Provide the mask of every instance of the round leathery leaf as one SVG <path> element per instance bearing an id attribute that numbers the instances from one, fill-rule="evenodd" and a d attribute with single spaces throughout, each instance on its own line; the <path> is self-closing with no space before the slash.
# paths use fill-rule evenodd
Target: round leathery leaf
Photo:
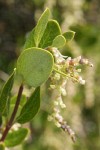
<path id="1" fill-rule="evenodd" d="M 50 75 L 50 74 L 52 71 L 53 66 L 53 62 L 54 62 L 52 54 L 46 50 L 39 48 L 34 47 L 30 48 L 22 52 L 22 53 L 19 57 L 17 63 L 17 73 L 22 76 L 23 81 L 30 86 L 37 87 L 39 86 L 47 80 Z"/>

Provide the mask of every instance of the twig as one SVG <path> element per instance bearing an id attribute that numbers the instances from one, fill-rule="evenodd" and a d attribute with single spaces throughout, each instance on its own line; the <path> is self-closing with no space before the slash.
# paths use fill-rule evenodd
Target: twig
<path id="1" fill-rule="evenodd" d="M 13 124 L 13 122 L 15 118 L 19 105 L 21 97 L 23 90 L 23 85 L 21 84 L 19 88 L 19 89 L 16 102 L 15 106 L 10 119 L 7 124 L 3 134 L 0 140 L 0 141 L 4 141 L 9 131 Z"/>

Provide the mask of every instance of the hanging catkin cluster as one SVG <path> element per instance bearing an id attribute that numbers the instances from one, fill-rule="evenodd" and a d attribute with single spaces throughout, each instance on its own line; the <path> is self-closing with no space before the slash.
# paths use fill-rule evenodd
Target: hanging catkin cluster
<path id="1" fill-rule="evenodd" d="M 75 134 L 74 132 L 67 123 L 64 119 L 62 115 L 61 114 L 61 110 L 65 108 L 66 108 L 66 106 L 63 101 L 63 96 L 66 96 L 66 85 L 68 80 L 72 80 L 73 82 L 77 82 L 83 85 L 85 84 L 85 79 L 84 81 L 80 75 L 81 69 L 79 69 L 80 65 L 86 65 L 92 67 L 93 65 L 87 60 L 89 59 L 85 59 L 80 56 L 76 58 L 72 59 L 71 57 L 61 55 L 61 54 L 57 48 L 53 47 L 54 48 L 48 48 L 49 51 L 53 54 L 55 62 L 54 66 L 54 70 L 51 75 L 50 78 L 51 79 L 50 86 L 50 90 L 54 91 L 53 92 L 53 98 L 52 103 L 53 101 L 52 108 L 52 114 L 48 116 L 48 120 L 50 121 L 53 120 L 57 126 L 63 129 L 63 130 L 68 132 L 68 133 L 71 137 L 74 142 L 75 142 Z"/>

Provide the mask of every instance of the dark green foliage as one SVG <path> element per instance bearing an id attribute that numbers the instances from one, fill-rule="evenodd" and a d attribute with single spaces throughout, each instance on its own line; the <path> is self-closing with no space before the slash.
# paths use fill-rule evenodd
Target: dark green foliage
<path id="1" fill-rule="evenodd" d="M 17 119 L 17 123 L 18 122 L 22 124 L 27 122 L 33 119 L 33 118 L 37 113 L 39 109 L 40 105 L 40 87 L 37 87 L 30 97 L 26 103 L 23 107 L 20 114 Z"/>
<path id="2" fill-rule="evenodd" d="M 4 85 L 2 91 L 1 90 L 0 101 L 0 114 L 4 114 L 3 113 L 5 110 L 7 103 L 9 96 L 10 93 L 13 85 L 14 79 L 14 78 L 15 70 Z"/>

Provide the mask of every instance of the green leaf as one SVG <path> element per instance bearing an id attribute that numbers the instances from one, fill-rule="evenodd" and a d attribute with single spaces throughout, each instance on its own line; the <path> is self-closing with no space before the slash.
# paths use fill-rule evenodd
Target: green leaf
<path id="1" fill-rule="evenodd" d="M 58 37 L 57 35 L 53 41 L 52 46 L 55 47 L 59 48 L 64 46 L 66 42 L 66 40 L 64 36 L 62 35 L 58 35 Z"/>
<path id="2" fill-rule="evenodd" d="M 16 119 L 17 121 L 18 122 L 22 124 L 27 122 L 33 119 L 33 118 L 37 113 L 39 109 L 40 105 L 40 87 L 37 87 L 28 100 L 22 109 L 20 114 L 18 118 Z"/>
<path id="3" fill-rule="evenodd" d="M 25 128 L 20 128 L 16 131 L 9 132 L 5 140 L 5 145 L 8 147 L 13 147 L 17 145 L 21 144 L 26 137 L 28 133 L 29 130 Z"/>
<path id="4" fill-rule="evenodd" d="M 66 42 L 67 42 L 71 41 L 74 37 L 75 36 L 75 32 L 73 31 L 69 31 L 64 33 L 63 32 L 63 36 L 66 38 Z"/>
<path id="5" fill-rule="evenodd" d="M 48 10 L 47 8 L 41 16 L 35 28 L 34 35 L 34 39 L 36 46 L 37 48 L 38 46 L 38 45 L 42 37 L 47 25 L 50 14 L 49 8 Z"/>
<path id="6" fill-rule="evenodd" d="M 36 26 L 29 34 L 27 38 L 25 43 L 24 48 L 25 49 L 33 47 L 37 47 L 36 46 L 38 47 L 38 45 L 43 35 L 45 29 L 47 25 L 48 19 L 49 19 L 50 13 L 49 9 L 46 9 L 42 15 L 41 16 Z"/>
<path id="7" fill-rule="evenodd" d="M 39 47 L 44 48 L 45 48 L 52 45 L 52 43 L 55 37 L 61 34 L 61 30 L 59 25 L 57 21 L 53 20 L 49 20 L 51 21 L 48 21 L 48 23 L 42 38 L 40 42 Z"/>
<path id="8" fill-rule="evenodd" d="M 34 39 L 34 28 L 29 34 L 27 38 L 23 49 L 26 49 L 31 47 L 35 47 L 36 45 Z"/>
<path id="9" fill-rule="evenodd" d="M 5 146 L 3 142 L 0 142 L 0 150 L 5 150 Z"/>
<path id="10" fill-rule="evenodd" d="M 24 82 L 30 86 L 37 87 L 39 86 L 47 80 L 50 75 L 52 71 L 53 63 L 53 57 L 51 53 L 46 50 L 38 48 L 33 47 L 33 48 L 28 49 L 22 52 L 23 53 L 19 56 L 17 64 L 17 73 L 22 76 Z"/>
<path id="11" fill-rule="evenodd" d="M 17 95 L 13 96 L 10 100 L 10 107 L 8 115 L 8 118 L 10 118 L 15 106 L 16 101 L 17 97 Z M 21 114 L 20 113 L 22 108 L 25 104 L 27 100 L 26 96 L 24 95 L 22 95 L 21 98 L 20 102 L 17 113 L 15 118 L 14 121 L 16 118 L 17 117 Z"/>
<path id="12" fill-rule="evenodd" d="M 2 113 L 4 112 L 8 101 L 9 95 L 13 85 L 14 79 L 15 70 L 4 85 L 2 91 L 1 90 L 0 101 L 0 114 L 4 114 Z"/>
<path id="13" fill-rule="evenodd" d="M 22 95 L 21 97 L 20 104 L 18 105 L 22 106 L 26 103 L 27 99 L 25 95 Z M 17 95 L 15 95 L 11 98 L 10 103 L 13 105 L 15 105 L 17 99 Z"/>
<path id="14" fill-rule="evenodd" d="M 8 119 L 10 119 L 11 116 L 15 106 L 14 104 L 10 104 L 10 107 L 8 115 Z M 16 118 L 17 117 L 18 117 L 22 108 L 23 107 L 19 105 L 16 115 L 14 121 Z"/>
<path id="15" fill-rule="evenodd" d="M 5 110 L 4 111 L 2 115 L 5 117 L 6 117 L 7 120 L 9 112 L 10 106 L 10 97 L 8 97 Z"/>

